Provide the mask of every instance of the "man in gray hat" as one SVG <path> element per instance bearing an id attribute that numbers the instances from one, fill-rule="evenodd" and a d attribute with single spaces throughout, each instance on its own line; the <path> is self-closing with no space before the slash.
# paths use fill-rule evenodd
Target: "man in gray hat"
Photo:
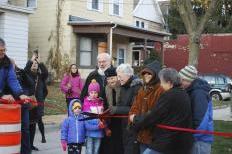
<path id="1" fill-rule="evenodd" d="M 181 80 L 182 87 L 185 88 L 191 100 L 193 128 L 199 130 L 213 131 L 213 117 L 212 102 L 211 98 L 209 94 L 210 88 L 209 84 L 205 81 L 201 79 L 198 78 L 198 72 L 196 68 L 194 66 L 188 65 L 181 69 L 179 73 Z M 192 153 L 193 154 L 210 154 L 211 152 L 211 145 L 213 141 L 213 137 L 212 135 L 200 134 L 194 134 L 195 141 L 193 146 Z"/>

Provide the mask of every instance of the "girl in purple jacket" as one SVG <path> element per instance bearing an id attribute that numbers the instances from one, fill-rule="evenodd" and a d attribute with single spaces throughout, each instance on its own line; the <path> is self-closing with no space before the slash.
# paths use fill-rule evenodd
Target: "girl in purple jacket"
<path id="1" fill-rule="evenodd" d="M 104 136 L 104 130 L 105 130 L 107 137 L 111 133 L 109 129 L 106 127 L 105 122 L 100 120 L 101 119 L 92 119 L 94 120 L 89 120 L 85 121 L 85 125 L 87 141 L 86 146 L 86 154 L 98 154 L 101 141 L 101 137 L 102 139 Z M 100 86 L 98 82 L 95 82 L 97 81 L 93 79 L 89 85 L 88 89 L 88 93 L 89 95 L 84 98 L 84 102 L 83 109 L 84 112 L 89 112 L 99 114 L 103 113 L 104 108 L 103 105 L 103 101 L 102 99 L 98 97 L 98 95 L 100 91 Z"/>
<path id="2" fill-rule="evenodd" d="M 67 110 L 68 109 L 70 101 L 74 99 L 78 99 L 80 98 L 80 94 L 82 90 L 83 86 L 83 82 L 82 81 L 79 73 L 76 64 L 71 64 L 69 68 L 69 69 L 68 73 L 65 74 L 61 82 L 60 87 L 61 91 L 65 94 L 67 106 Z"/>

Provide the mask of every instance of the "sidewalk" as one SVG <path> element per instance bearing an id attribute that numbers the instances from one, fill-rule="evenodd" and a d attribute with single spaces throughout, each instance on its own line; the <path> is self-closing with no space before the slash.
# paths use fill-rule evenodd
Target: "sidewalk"
<path id="1" fill-rule="evenodd" d="M 231 108 L 229 105 L 228 107 L 220 109 L 217 109 L 213 110 L 213 119 L 216 120 L 231 121 L 232 121 L 232 115 Z"/>
<path id="2" fill-rule="evenodd" d="M 67 116 L 67 114 L 61 114 L 57 115 L 47 115 L 43 116 L 43 121 L 45 125 L 60 125 Z"/>

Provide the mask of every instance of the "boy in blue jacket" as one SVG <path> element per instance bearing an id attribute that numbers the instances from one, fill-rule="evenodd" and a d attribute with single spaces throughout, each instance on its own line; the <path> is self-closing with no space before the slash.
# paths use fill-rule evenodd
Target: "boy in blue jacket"
<path id="1" fill-rule="evenodd" d="M 81 154 L 81 150 L 82 146 L 85 141 L 85 130 L 84 121 L 80 121 L 78 120 L 83 118 L 81 114 L 80 115 L 81 109 L 81 104 L 80 100 L 76 99 L 75 99 L 71 101 L 69 107 L 69 117 L 66 118 L 62 124 L 61 129 L 61 144 L 64 151 L 66 151 L 66 150 L 68 146 L 68 154 Z"/>

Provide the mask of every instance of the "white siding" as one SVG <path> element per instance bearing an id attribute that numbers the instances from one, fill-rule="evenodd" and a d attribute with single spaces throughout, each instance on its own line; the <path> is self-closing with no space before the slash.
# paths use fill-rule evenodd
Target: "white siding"
<path id="1" fill-rule="evenodd" d="M 2 37 L 3 39 L 4 35 L 4 17 L 3 13 L 0 13 L 0 37 Z"/>
<path id="2" fill-rule="evenodd" d="M 5 4 L 9 1 L 7 0 L 0 0 L 1 5 L 2 4 Z"/>
<path id="3" fill-rule="evenodd" d="M 23 68 L 25 65 L 27 61 L 28 51 L 28 16 L 27 14 L 12 12 L 8 11 L 10 12 L 6 12 L 0 16 L 0 24 L 2 21 L 4 26 L 3 30 L 2 30 L 0 25 L 0 35 L 2 34 L 1 32 L 3 32 L 3 38 L 5 39 L 7 48 L 7 55 L 15 60 L 15 61 L 18 66 Z M 1 18 L 2 19 L 4 20 L 1 21 Z"/>

